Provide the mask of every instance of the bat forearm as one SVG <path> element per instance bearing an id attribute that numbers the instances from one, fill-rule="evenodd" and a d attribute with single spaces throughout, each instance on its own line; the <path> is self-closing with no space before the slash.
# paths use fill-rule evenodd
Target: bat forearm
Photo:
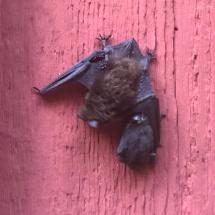
<path id="1" fill-rule="evenodd" d="M 141 76 L 139 81 L 137 94 L 136 99 L 136 103 L 138 103 L 148 98 L 149 97 L 154 96 L 154 94 L 151 84 L 150 78 L 148 72 L 146 71 L 147 72 L 142 72 Z"/>

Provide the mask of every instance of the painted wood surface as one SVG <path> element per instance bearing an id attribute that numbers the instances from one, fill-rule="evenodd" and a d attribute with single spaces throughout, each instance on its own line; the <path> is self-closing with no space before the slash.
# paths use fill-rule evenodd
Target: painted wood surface
<path id="1" fill-rule="evenodd" d="M 215 1 L 211 0 L 178 1 L 170 0 L 132 0 L 94 0 L 65 0 L 61 1 L 53 0 L 19 0 L 7 1 L 1 0 L 0 45 L 1 49 L 0 60 L 1 64 L 0 79 L 0 215 L 71 215 L 75 214 L 122 215 L 132 214 L 159 215 L 215 215 L 215 210 L 215 55 Z M 107 127 L 97 130 L 91 129 L 75 116 L 83 103 L 83 98 L 86 91 L 79 85 L 67 85 L 54 92 L 45 100 L 31 93 L 31 86 L 42 87 L 62 71 L 99 47 L 95 37 L 100 33 L 108 33 L 113 30 L 112 44 L 134 37 L 143 51 L 146 46 L 156 50 L 158 60 L 151 68 L 151 75 L 154 89 L 160 100 L 162 110 L 168 116 L 162 123 L 162 146 L 158 151 L 157 163 L 154 168 L 149 167 L 139 172 L 130 170 L 118 161 L 115 153 L 120 131 L 114 127 Z"/>

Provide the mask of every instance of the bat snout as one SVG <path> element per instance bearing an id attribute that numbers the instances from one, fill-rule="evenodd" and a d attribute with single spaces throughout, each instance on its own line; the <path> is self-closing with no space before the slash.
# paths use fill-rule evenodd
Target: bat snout
<path id="1" fill-rule="evenodd" d="M 117 149 L 117 155 L 121 157 L 125 156 L 127 149 L 127 148 L 123 149 Z"/>
<path id="2" fill-rule="evenodd" d="M 129 152 L 127 151 L 129 151 L 128 147 L 124 147 L 120 145 L 119 145 L 117 149 L 117 155 L 119 160 L 124 163 L 128 163 L 128 158 Z"/>
<path id="3" fill-rule="evenodd" d="M 118 148 L 117 149 L 117 155 L 120 162 L 124 163 L 133 169 L 134 168 L 141 168 L 146 165 L 154 163 L 154 162 L 156 158 L 156 153 L 150 152 L 150 149 L 146 148 L 139 148 L 138 150 L 138 147 L 134 148 L 129 147 L 122 144 L 119 144 Z"/>
<path id="4" fill-rule="evenodd" d="M 122 151 L 118 153 L 117 153 L 119 161 L 129 166 L 132 166 L 133 160 L 133 155 L 132 155 L 127 151 L 129 150 L 124 150 Z"/>

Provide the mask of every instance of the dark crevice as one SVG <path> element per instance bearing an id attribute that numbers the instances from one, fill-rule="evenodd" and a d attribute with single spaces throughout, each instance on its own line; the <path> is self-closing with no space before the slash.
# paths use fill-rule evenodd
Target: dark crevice
<path id="1" fill-rule="evenodd" d="M 177 92 L 177 75 L 176 70 L 177 72 L 176 65 L 176 57 L 175 53 L 176 43 L 176 31 L 179 29 L 176 26 L 175 2 L 175 0 L 172 0 L 172 4 L 173 22 L 173 26 L 175 26 L 173 32 L 173 65 L 174 83 L 174 94 L 175 98 L 176 112 L 176 127 L 177 145 L 177 154 L 178 158 L 177 162 L 178 172 L 178 184 L 180 184 L 180 162 L 179 164 L 180 158 L 180 145 L 179 128 L 179 116 L 178 109 Z M 182 213 L 182 198 L 178 201 L 180 201 L 181 208 L 180 209 Z M 181 193 L 181 189 L 180 186 L 178 186 L 180 191 Z"/>

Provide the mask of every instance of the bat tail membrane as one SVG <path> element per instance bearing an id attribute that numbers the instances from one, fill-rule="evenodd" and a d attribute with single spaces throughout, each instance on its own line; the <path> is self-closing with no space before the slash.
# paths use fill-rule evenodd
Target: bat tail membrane
<path id="1" fill-rule="evenodd" d="M 77 80 L 86 72 L 87 72 L 91 65 L 91 64 L 101 60 L 104 59 L 104 51 L 96 51 L 86 58 L 69 69 L 53 81 L 43 88 L 41 89 L 39 89 L 35 87 L 32 88 L 32 91 L 38 94 L 43 95 L 54 89 L 64 83 L 70 80 Z"/>

